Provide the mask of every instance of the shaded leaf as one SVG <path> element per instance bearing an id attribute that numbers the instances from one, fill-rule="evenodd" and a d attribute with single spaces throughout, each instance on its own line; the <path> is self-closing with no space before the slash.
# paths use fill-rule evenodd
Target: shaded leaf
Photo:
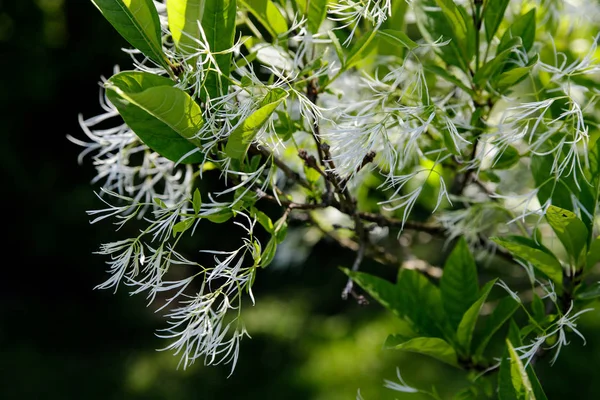
<path id="1" fill-rule="evenodd" d="M 476 265 L 470 250 L 464 238 L 461 238 L 457 243 L 446 261 L 444 265 L 444 271 L 440 281 L 441 295 L 444 309 L 449 321 L 453 328 L 457 328 L 465 313 L 477 299 L 479 290 Z"/>
<path id="2" fill-rule="evenodd" d="M 511 297 L 508 296 L 499 301 L 494 310 L 485 320 L 481 332 L 478 336 L 478 341 L 476 348 L 475 354 L 478 358 L 482 356 L 489 342 L 493 336 L 515 312 L 519 307 L 520 303 Z"/>
<path id="3" fill-rule="evenodd" d="M 480 311 L 497 279 L 495 279 L 486 283 L 486 284 L 482 289 L 479 299 L 466 311 L 457 329 L 457 342 L 466 352 L 469 356 L 471 353 L 471 342 L 476 323 L 478 319 Z"/>

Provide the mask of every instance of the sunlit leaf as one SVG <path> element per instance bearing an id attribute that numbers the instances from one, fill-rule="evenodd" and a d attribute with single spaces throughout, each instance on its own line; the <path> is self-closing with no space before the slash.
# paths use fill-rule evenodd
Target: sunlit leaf
<path id="1" fill-rule="evenodd" d="M 412 352 L 430 356 L 448 364 L 453 366 L 458 367 L 457 355 L 453 347 L 447 342 L 442 339 L 427 337 L 420 337 L 408 339 L 398 335 L 390 335 L 387 339 L 384 346 L 387 348 Z"/>
<path id="2" fill-rule="evenodd" d="M 444 265 L 444 272 L 440 281 L 441 296 L 444 309 L 452 326 L 456 329 L 464 314 L 478 298 L 479 288 L 475 261 L 465 240 L 462 237 L 457 243 L 446 261 Z"/>
<path id="3" fill-rule="evenodd" d="M 169 71 L 170 66 L 162 48 L 160 23 L 158 13 L 152 0 L 92 0 L 92 3 L 100 10 L 103 15 L 119 33 L 126 40 L 134 47 L 139 50 L 147 57 Z"/>
<path id="4" fill-rule="evenodd" d="M 174 82 L 167 78 L 150 73 L 125 71 L 111 77 L 105 84 L 108 98 L 115 106 L 126 123 L 146 145 L 163 156 L 173 161 L 187 163 L 196 163 L 202 161 L 203 155 L 199 152 L 189 153 L 201 146 L 201 140 L 196 135 L 204 122 L 200 108 L 188 94 L 180 89 L 173 86 Z"/>
<path id="5" fill-rule="evenodd" d="M 513 236 L 506 238 L 492 238 L 493 241 L 506 249 L 515 256 L 520 258 L 532 264 L 538 270 L 554 281 L 558 288 L 562 288 L 563 274 L 563 270 L 561 265 L 557 258 L 548 250 L 537 244 L 532 240 L 522 237 Z"/>
<path id="6" fill-rule="evenodd" d="M 286 32 L 288 28 L 287 22 L 284 16 L 272 0 L 239 0 L 239 2 L 247 8 L 258 20 L 269 33 L 271 36 L 276 37 L 281 34 Z"/>
<path id="7" fill-rule="evenodd" d="M 236 159 L 242 159 L 245 155 L 251 143 L 254 139 L 259 130 L 267 121 L 275 110 L 285 99 L 289 95 L 284 89 L 273 89 L 264 98 L 259 109 L 254 112 L 230 134 L 226 147 L 226 154 L 230 157 Z"/>
<path id="8" fill-rule="evenodd" d="M 580 259 L 587 246 L 588 231 L 585 225 L 573 212 L 553 205 L 551 205 L 546 211 L 545 217 L 548 222 L 567 251 L 573 259 L 577 266 L 579 266 Z"/>

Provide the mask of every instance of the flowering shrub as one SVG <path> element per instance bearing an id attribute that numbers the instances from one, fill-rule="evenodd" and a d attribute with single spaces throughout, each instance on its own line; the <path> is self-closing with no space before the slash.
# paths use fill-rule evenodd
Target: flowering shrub
<path id="1" fill-rule="evenodd" d="M 126 285 L 166 311 L 167 325 L 159 334 L 169 340 L 166 348 L 179 356 L 184 367 L 200 359 L 206 364 L 229 363 L 234 371 L 244 330 L 242 304 L 253 299 L 252 284 L 274 259 L 296 220 L 357 253 L 353 264 L 339 267 L 348 278 L 341 297 L 367 303 L 361 291 L 388 309 L 402 322 L 401 332 L 392 332 L 385 342 L 387 348 L 424 354 L 468 372 L 472 384 L 455 398 L 546 399 L 533 368 L 533 361 L 548 354 L 552 364 L 573 338 L 585 341 L 576 322 L 600 294 L 596 268 L 600 260 L 597 213 L 600 194 L 600 147 L 596 103 L 600 90 L 596 44 L 600 10 L 599 5 L 553 0 L 523 1 L 379 0 L 91 0 L 131 47 L 132 68 L 102 80 L 102 114 L 79 122 L 89 141 L 72 138 L 93 160 L 105 208 L 92 211 L 93 223 L 112 218 L 119 228 L 137 218 L 146 226 L 136 236 L 101 245 L 99 252 L 107 258 L 108 279 L 97 287 L 108 289 Z M 228 221 L 235 225 L 241 241 L 236 249 L 198 249 L 213 256 L 213 263 L 205 266 L 177 251 L 183 237 L 206 234 L 211 225 Z M 411 257 L 411 241 L 425 241 L 441 237 L 451 252 L 440 268 Z M 365 257 L 399 270 L 395 282 L 359 270 Z M 224 189 L 206 192 L 199 183 L 217 169 Z M 479 280 L 481 270 L 502 262 L 510 265 L 487 282 Z M 398 373 L 399 382 L 385 382 L 391 390 L 439 395 L 408 386 Z M 521 271 L 522 281 L 515 284 L 509 271 Z M 281 211 L 267 214 L 265 203 Z M 114 121 L 114 128 L 105 129 L 106 120 Z"/>

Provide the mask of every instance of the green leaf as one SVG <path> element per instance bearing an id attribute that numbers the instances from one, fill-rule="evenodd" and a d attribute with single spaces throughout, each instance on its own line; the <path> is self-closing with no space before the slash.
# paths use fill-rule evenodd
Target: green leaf
<path id="1" fill-rule="evenodd" d="M 274 231 L 274 226 L 272 220 L 263 212 L 259 210 L 252 206 L 251 211 L 252 217 L 256 218 L 261 226 L 269 233 L 273 233 Z"/>
<path id="2" fill-rule="evenodd" d="M 396 289 L 400 297 L 401 312 L 413 323 L 416 332 L 429 336 L 435 336 L 439 337 L 450 334 L 446 327 L 447 321 L 443 309 L 441 296 L 439 288 L 432 283 L 424 276 L 416 270 L 401 269 L 399 273 L 396 285 Z"/>
<path id="3" fill-rule="evenodd" d="M 287 98 L 288 94 L 285 90 L 277 88 L 269 92 L 262 101 L 259 109 L 255 111 L 230 134 L 225 150 L 227 155 L 231 158 L 236 159 L 242 159 L 245 155 L 251 143 L 254 139 L 259 130 L 267 121 L 278 106 Z"/>
<path id="4" fill-rule="evenodd" d="M 339 60 L 343 68 L 345 68 L 345 58 L 344 51 L 339 41 L 339 40 L 333 31 L 330 30 L 327 32 L 330 39 L 331 40 Z"/>
<path id="5" fill-rule="evenodd" d="M 193 224 L 195 219 L 193 218 L 188 218 L 179 222 L 174 225 L 172 230 L 173 238 L 174 236 L 175 238 L 178 233 L 182 233 L 189 229 Z"/>
<path id="6" fill-rule="evenodd" d="M 307 25 L 308 31 L 314 34 L 318 32 L 320 26 L 324 20 L 326 16 L 327 10 L 327 0 L 296 0 L 299 9 L 307 18 Z"/>
<path id="7" fill-rule="evenodd" d="M 536 23 L 536 16 L 535 18 L 536 11 L 534 7 L 530 11 L 516 19 L 510 27 L 506 31 L 502 37 L 497 49 L 496 54 L 499 54 L 510 47 L 510 44 L 513 38 L 520 37 L 522 41 L 522 45 L 527 53 L 532 47 L 535 39 Z"/>
<path id="8" fill-rule="evenodd" d="M 362 60 L 363 56 L 363 52 L 367 49 L 369 45 L 376 36 L 378 30 L 373 30 L 368 34 L 364 34 L 352 47 L 346 59 L 344 66 L 344 71 L 350 68 Z"/>
<path id="9" fill-rule="evenodd" d="M 593 240 L 587 253 L 585 270 L 588 271 L 592 269 L 600 260 L 600 235 Z"/>
<path id="10" fill-rule="evenodd" d="M 236 27 L 236 10 L 237 12 L 236 0 L 205 0 L 204 11 L 202 21 L 202 25 L 210 50 L 214 55 L 214 57 L 221 74 L 216 71 L 209 71 L 205 79 L 203 87 L 200 93 L 200 97 L 204 101 L 208 98 L 212 99 L 221 95 L 226 94 L 229 82 L 228 78 L 230 73 L 232 53 L 226 51 L 233 47 Z"/>
<path id="11" fill-rule="evenodd" d="M 472 19 L 468 15 L 463 8 L 459 6 L 452 0 L 435 0 L 436 4 L 440 7 L 450 26 L 452 31 L 452 39 L 457 45 L 461 52 L 464 61 L 467 66 L 470 62 L 475 52 L 474 33 L 474 28 Z"/>
<path id="12" fill-rule="evenodd" d="M 465 313 L 477 299 L 479 290 L 477 271 L 475 261 L 465 240 L 462 237 L 457 243 L 446 261 L 444 265 L 444 270 L 440 282 L 441 295 L 443 306 L 451 326 L 456 329 Z"/>
<path id="13" fill-rule="evenodd" d="M 512 146 L 507 146 L 500 155 L 501 156 L 497 157 L 491 167 L 496 170 L 503 170 L 511 168 L 515 165 L 521 160 L 521 156 L 516 148 Z"/>
<path id="14" fill-rule="evenodd" d="M 546 215 L 546 219 L 569 254 L 572 258 L 576 267 L 580 266 L 583 261 L 582 254 L 585 250 L 587 246 L 588 231 L 585 225 L 573 212 L 553 205 L 547 208 Z"/>
<path id="15" fill-rule="evenodd" d="M 436 52 L 445 63 L 456 66 L 466 72 L 470 69 L 464 58 L 464 54 L 468 52 L 466 44 L 456 40 L 455 36 L 457 31 L 464 36 L 466 29 L 464 21 L 460 21 L 457 27 L 453 27 L 447 18 L 443 10 L 437 4 L 436 0 L 421 0 L 413 3 L 413 8 L 415 15 L 417 25 L 423 37 L 427 42 L 432 43 L 438 40 L 441 35 L 443 40 L 451 39 L 450 43 L 444 46 L 439 46 L 435 48 Z M 455 12 L 451 12 L 451 17 L 458 20 L 462 20 L 462 16 L 459 17 Z M 457 7 L 448 5 L 446 8 L 450 8 L 454 9 Z M 447 0 L 443 3 L 449 3 L 451 0 Z"/>
<path id="16" fill-rule="evenodd" d="M 417 271 L 402 269 L 399 274 L 398 281 L 395 285 L 388 281 L 366 273 L 352 271 L 342 268 L 345 273 L 373 298 L 398 317 L 408 322 L 415 333 L 430 336 L 442 336 L 445 321 L 441 304 L 439 289 Z"/>
<path id="17" fill-rule="evenodd" d="M 265 248 L 261 256 L 261 266 L 264 268 L 268 266 L 271 263 L 275 256 L 277 247 L 277 240 L 275 236 L 272 236 L 271 238 L 265 247 Z"/>
<path id="18" fill-rule="evenodd" d="M 512 254 L 530 263 L 539 271 L 543 273 L 549 278 L 554 281 L 558 289 L 562 288 L 563 274 L 562 266 L 556 257 L 547 249 L 542 246 L 537 244 L 532 240 L 527 238 L 516 236 L 513 236 L 502 239 L 498 238 L 490 238 L 496 243 L 505 248 Z"/>
<path id="19" fill-rule="evenodd" d="M 463 90 L 467 93 L 473 96 L 476 95 L 472 88 L 469 87 L 462 81 L 457 77 L 451 74 L 448 70 L 432 64 L 427 64 L 422 67 L 426 70 L 433 73 L 438 76 L 447 81 L 454 84 Z"/>
<path id="20" fill-rule="evenodd" d="M 201 146 L 201 140 L 195 137 L 203 123 L 201 111 L 199 107 L 187 93 L 173 86 L 174 82 L 167 78 L 144 72 L 125 71 L 111 77 L 105 84 L 108 98 L 115 106 L 126 123 L 146 145 L 163 156 L 175 162 L 196 163 L 203 161 L 203 156 L 199 151 L 187 156 L 185 155 Z"/>
<path id="21" fill-rule="evenodd" d="M 528 375 L 511 342 L 507 338 L 506 342 L 507 348 L 502 359 L 499 376 L 498 393 L 499 400 L 535 400 L 536 398 Z"/>
<path id="22" fill-rule="evenodd" d="M 486 36 L 487 42 L 491 42 L 491 41 L 498 29 L 504 17 L 505 11 L 508 5 L 509 0 L 488 0 L 485 7 L 483 16 L 485 27 Z"/>
<path id="23" fill-rule="evenodd" d="M 397 335 L 390 335 L 387 339 L 384 347 L 392 349 L 407 351 L 421 354 L 429 356 L 453 366 L 458 367 L 457 355 L 453 347 L 448 343 L 442 339 L 426 337 L 419 337 L 406 340 L 404 337 Z"/>
<path id="24" fill-rule="evenodd" d="M 215 213 L 204 216 L 203 217 L 214 223 L 223 223 L 227 221 L 233 217 L 234 213 L 231 209 L 227 208 L 224 208 Z"/>
<path id="25" fill-rule="evenodd" d="M 378 36 L 384 39 L 388 42 L 394 45 L 406 48 L 412 50 L 418 47 L 418 44 L 408 37 L 404 32 L 396 30 L 390 29 L 384 29 L 377 32 Z"/>
<path id="26" fill-rule="evenodd" d="M 192 203 L 195 214 L 199 214 L 201 207 L 202 203 L 201 196 L 200 192 L 198 188 L 196 188 L 193 194 Z"/>
<path id="27" fill-rule="evenodd" d="M 499 54 L 495 57 L 485 63 L 474 75 L 473 80 L 476 85 L 480 85 L 484 84 L 488 81 L 495 77 L 501 71 L 504 66 L 506 61 L 512 53 L 514 47 L 522 42 L 519 38 L 513 38 L 512 41 L 513 41 L 511 46 Z"/>
<path id="28" fill-rule="evenodd" d="M 493 312 L 485 320 L 481 332 L 478 336 L 478 343 L 476 346 L 475 356 L 479 358 L 482 356 L 488 344 L 493 336 L 515 312 L 519 307 L 520 303 L 511 297 L 507 296 L 498 302 Z"/>
<path id="29" fill-rule="evenodd" d="M 198 46 L 194 39 L 200 39 L 200 31 L 198 21 L 202 21 L 204 9 L 205 0 L 168 0 L 166 3 L 169 29 L 176 47 L 181 51 L 185 53 L 194 53 Z"/>
<path id="30" fill-rule="evenodd" d="M 280 34 L 285 33 L 288 29 L 287 21 L 277 6 L 270 0 L 240 0 L 240 3 L 244 5 L 258 20 L 269 33 L 272 37 L 276 38 Z"/>
<path id="31" fill-rule="evenodd" d="M 480 311 L 497 279 L 495 279 L 486 283 L 486 284 L 482 289 L 479 299 L 465 312 L 463 317 L 458 326 L 457 333 L 457 343 L 465 350 L 467 355 L 471 355 L 471 342 L 476 323 L 478 319 Z"/>
<path id="32" fill-rule="evenodd" d="M 575 297 L 576 299 L 585 301 L 595 299 L 600 297 L 600 282 L 595 282 L 595 283 L 589 286 L 582 289 L 577 290 Z"/>
<path id="33" fill-rule="evenodd" d="M 502 93 L 512 87 L 524 80 L 532 69 L 534 65 L 538 62 L 538 54 L 531 58 L 527 66 L 513 68 L 509 70 L 503 72 L 493 81 L 492 86 L 497 90 Z"/>
<path id="34" fill-rule="evenodd" d="M 339 268 L 374 299 L 379 303 L 398 317 L 402 319 L 405 317 L 405 312 L 400 294 L 396 287 L 393 283 L 370 274 L 356 271 L 352 271 L 344 268 Z"/>
<path id="35" fill-rule="evenodd" d="M 170 64 L 164 53 L 162 48 L 160 23 L 158 13 L 152 0 L 92 0 L 92 2 L 100 11 L 103 15 L 122 37 L 134 47 L 139 50 L 147 57 L 163 67 L 167 70 L 170 70 Z"/>

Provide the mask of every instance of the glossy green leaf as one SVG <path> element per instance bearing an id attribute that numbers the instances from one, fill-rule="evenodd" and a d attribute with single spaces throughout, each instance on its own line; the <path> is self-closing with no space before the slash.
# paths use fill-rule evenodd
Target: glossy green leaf
<path id="1" fill-rule="evenodd" d="M 233 217 L 234 216 L 234 212 L 229 208 L 223 208 L 217 212 L 204 216 L 203 217 L 214 223 L 223 223 L 227 221 Z"/>
<path id="2" fill-rule="evenodd" d="M 427 337 L 420 337 L 408 339 L 398 335 L 390 335 L 387 339 L 384 347 L 392 349 L 407 351 L 421 354 L 429 356 L 453 366 L 458 367 L 457 355 L 453 347 L 448 343 L 442 339 Z"/>
<path id="3" fill-rule="evenodd" d="M 276 239 L 273 235 L 270 240 L 268 242 L 261 256 L 261 265 L 263 268 L 268 266 L 271 263 L 275 256 L 277 248 L 277 241 Z"/>
<path id="4" fill-rule="evenodd" d="M 192 201 L 192 203 L 195 214 L 198 214 L 200 211 L 202 203 L 201 196 L 200 192 L 198 188 L 196 188 L 193 194 Z"/>
<path id="5" fill-rule="evenodd" d="M 259 210 L 254 207 L 251 207 L 251 214 L 253 218 L 256 218 L 260 225 L 269 233 L 273 233 L 274 231 L 274 225 L 272 221 L 266 214 Z"/>
<path id="6" fill-rule="evenodd" d="M 205 79 L 200 95 L 204 102 L 208 98 L 212 99 L 227 93 L 229 82 L 228 78 L 230 73 L 232 53 L 226 51 L 233 47 L 236 28 L 236 17 L 237 7 L 236 0 L 205 0 L 204 11 L 202 21 L 202 25 L 208 44 L 217 64 L 220 74 L 216 71 L 209 71 Z"/>
<path id="7" fill-rule="evenodd" d="M 396 30 L 390 29 L 384 29 L 377 32 L 378 36 L 384 39 L 388 42 L 394 45 L 403 47 L 411 50 L 417 48 L 418 44 L 408 37 L 404 32 Z"/>
<path id="8" fill-rule="evenodd" d="M 548 400 L 543 390 L 539 381 L 531 364 L 526 367 L 527 374 L 531 383 L 532 387 L 536 400 Z M 521 333 L 518 326 L 514 320 L 515 319 L 510 319 L 509 330 L 507 337 L 513 346 L 519 347 L 523 345 L 521 338 Z M 505 366 L 505 370 L 500 369 L 500 375 L 505 375 L 508 371 L 510 374 L 510 369 Z M 506 349 L 504 359 L 508 361 L 509 357 L 508 349 Z M 510 381 L 510 376 L 508 378 Z"/>
<path id="9" fill-rule="evenodd" d="M 508 5 L 509 0 L 488 0 L 485 6 L 483 17 L 485 26 L 486 38 L 488 42 L 491 42 L 501 23 L 504 18 L 505 11 Z"/>
<path id="10" fill-rule="evenodd" d="M 245 6 L 250 11 L 269 33 L 271 36 L 276 37 L 281 34 L 286 32 L 288 28 L 287 22 L 284 16 L 272 0 L 239 0 L 241 4 Z"/>
<path id="11" fill-rule="evenodd" d="M 193 53 L 198 47 L 194 39 L 199 39 L 200 35 L 199 22 L 203 20 L 204 4 L 206 0 L 167 0 L 166 4 L 169 30 L 176 46 L 179 50 L 185 53 Z"/>
<path id="12" fill-rule="evenodd" d="M 558 288 L 562 288 L 563 274 L 562 266 L 556 257 L 548 250 L 537 244 L 532 240 L 522 237 L 514 236 L 501 239 L 499 238 L 492 238 L 493 241 L 506 249 L 512 254 L 532 264 L 534 268 L 541 272 L 554 281 Z"/>
<path id="13" fill-rule="evenodd" d="M 586 264 L 585 268 L 587 272 L 588 271 L 593 268 L 596 264 L 600 262 L 600 235 L 592 241 L 586 257 Z"/>
<path id="14" fill-rule="evenodd" d="M 177 237 L 177 234 L 182 233 L 189 229 L 193 224 L 195 220 L 194 218 L 187 218 L 177 223 L 173 226 L 172 231 L 173 237 Z"/>
<path id="15" fill-rule="evenodd" d="M 497 238 L 492 238 L 492 240 L 507 250 L 513 255 L 522 259 L 530 263 L 539 271 L 545 274 L 548 278 L 552 279 L 558 288 L 562 288 L 563 271 L 559 261 L 549 250 L 530 239 L 518 236 L 511 236 L 503 239 Z"/>
<path id="16" fill-rule="evenodd" d="M 536 25 L 535 8 L 516 19 L 503 35 L 497 49 L 496 55 L 509 48 L 513 38 L 520 37 L 522 41 L 522 45 L 527 53 L 532 48 L 535 38 Z"/>
<path id="17" fill-rule="evenodd" d="M 227 155 L 234 159 L 242 159 L 245 155 L 251 143 L 254 139 L 259 130 L 267 121 L 278 106 L 284 101 L 288 94 L 285 90 L 277 88 L 270 91 L 263 100 L 259 109 L 255 111 L 230 134 L 225 150 Z"/>
<path id="18" fill-rule="evenodd" d="M 299 10 L 306 16 L 307 20 L 307 27 L 309 32 L 313 33 L 317 33 L 320 27 L 326 16 L 327 10 L 327 0 L 296 0 Z"/>
<path id="19" fill-rule="evenodd" d="M 588 231 L 584 223 L 571 211 L 551 205 L 547 210 L 545 215 L 546 219 L 567 251 L 578 267 L 583 252 L 587 246 Z"/>
<path id="20" fill-rule="evenodd" d="M 492 313 L 484 320 L 483 327 L 480 334 L 477 337 L 477 341 L 475 355 L 477 357 L 481 357 L 494 334 L 500 329 L 519 307 L 521 304 L 511 297 L 507 296 L 498 302 Z"/>
<path id="21" fill-rule="evenodd" d="M 203 155 L 198 152 L 187 154 L 201 146 L 200 138 L 195 138 L 203 123 L 201 111 L 199 107 L 187 93 L 173 86 L 174 82 L 167 78 L 150 73 L 125 71 L 113 76 L 105 83 L 108 98 L 115 106 L 126 123 L 146 145 L 163 156 L 175 162 L 196 163 L 203 160 Z"/>
<path id="22" fill-rule="evenodd" d="M 440 282 L 441 295 L 443 306 L 449 321 L 453 328 L 457 328 L 466 311 L 475 303 L 478 297 L 479 287 L 475 261 L 465 240 L 462 237 L 457 243 L 446 261 L 444 265 L 444 270 Z"/>
<path id="23" fill-rule="evenodd" d="M 518 354 L 508 339 L 506 341 L 507 349 L 504 354 L 501 364 L 499 376 L 498 393 L 499 400 L 536 400 L 536 398 L 528 375 L 521 360 L 519 358 Z"/>
<path id="24" fill-rule="evenodd" d="M 466 352 L 469 356 L 471 353 L 471 343 L 475 327 L 482 307 L 497 279 L 487 282 L 481 291 L 480 296 L 474 304 L 465 312 L 463 317 L 458 326 L 457 333 L 457 342 Z"/>
<path id="25" fill-rule="evenodd" d="M 152 0 L 92 0 L 92 3 L 100 10 L 103 15 L 122 37 L 134 47 L 139 50 L 147 57 L 163 67 L 167 70 L 170 70 L 170 65 L 164 53 L 162 48 L 160 23 L 158 13 Z"/>

